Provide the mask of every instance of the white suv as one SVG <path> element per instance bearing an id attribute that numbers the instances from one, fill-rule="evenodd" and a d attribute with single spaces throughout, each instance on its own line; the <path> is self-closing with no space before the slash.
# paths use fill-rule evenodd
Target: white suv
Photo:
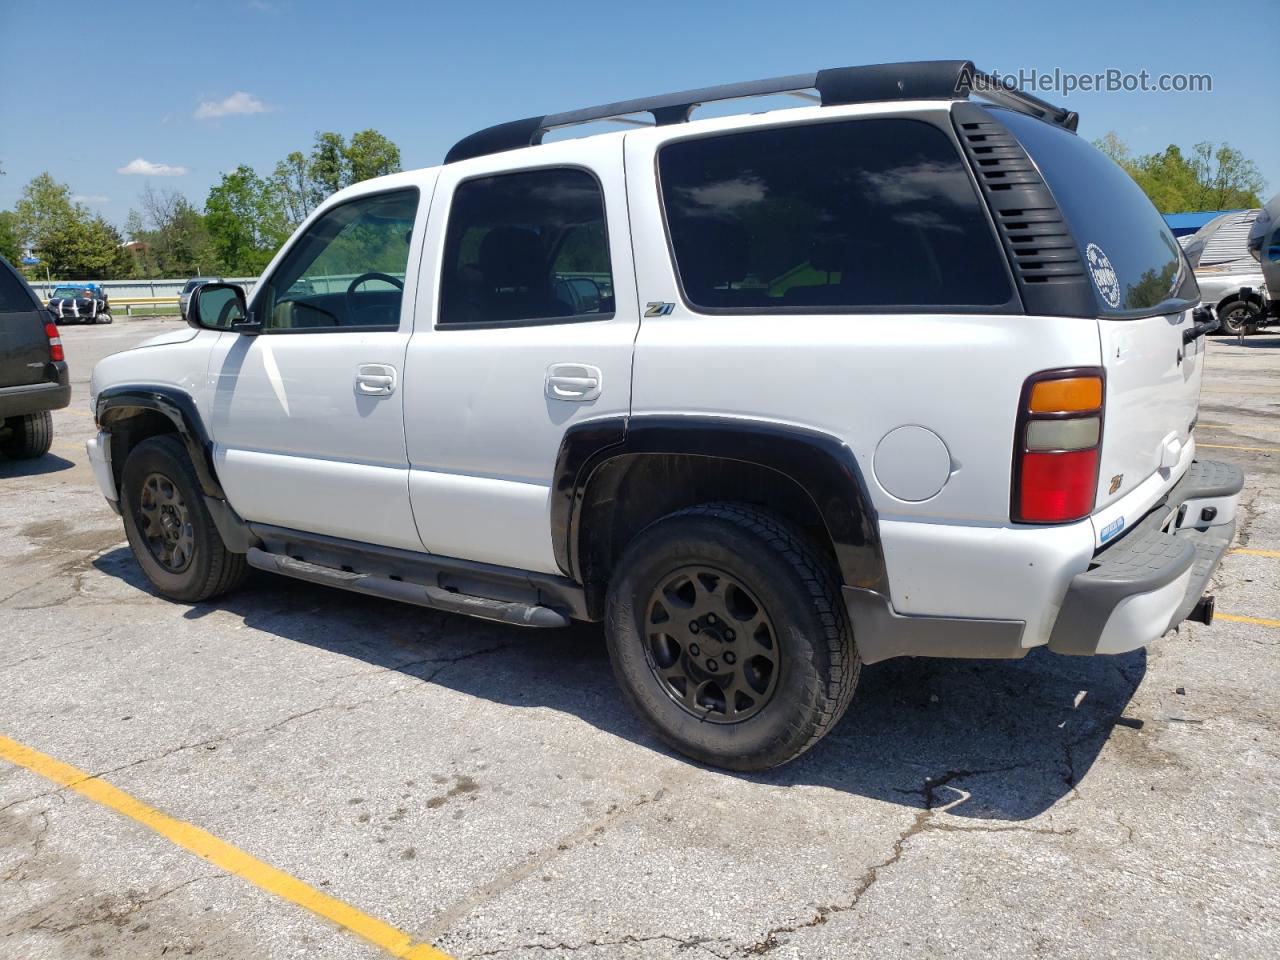
<path id="1" fill-rule="evenodd" d="M 100 432 L 88 447 L 102 491 L 121 513 L 136 559 L 161 595 L 193 603 L 238 584 L 246 565 L 377 596 L 538 628 L 602 619 L 617 678 L 629 701 L 667 743 L 700 761 L 753 770 L 788 761 L 816 742 L 843 714 L 864 664 L 900 655 L 1016 658 L 1041 645 L 1064 654 L 1120 653 L 1145 646 L 1188 617 L 1209 622 L 1213 603 L 1201 593 L 1233 535 L 1241 472 L 1195 458 L 1194 433 L 1207 331 L 1194 278 L 1163 221 L 1128 175 L 1074 133 L 1076 116 L 1014 90 L 976 91 L 972 63 L 948 62 L 857 67 L 682 93 L 502 124 L 461 140 L 440 166 L 367 181 L 336 194 L 312 214 L 264 272 L 249 303 L 234 285 L 204 284 L 192 296 L 189 328 L 99 362 L 91 385 Z M 816 105 L 690 121 L 698 103 L 798 91 Z M 547 129 L 620 116 L 633 122 L 625 131 L 541 144 Z"/>

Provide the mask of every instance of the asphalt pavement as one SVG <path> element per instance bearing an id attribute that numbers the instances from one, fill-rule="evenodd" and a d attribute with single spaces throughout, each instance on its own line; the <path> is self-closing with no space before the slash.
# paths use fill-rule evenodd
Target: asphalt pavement
<path id="1" fill-rule="evenodd" d="M 1213 581 L 1219 619 L 1210 628 L 1188 623 L 1147 651 L 1119 657 L 1065 658 L 1038 651 L 1021 661 L 896 660 L 865 668 L 853 706 L 834 732 L 802 759 L 767 775 L 742 776 L 697 766 L 657 745 L 620 700 L 598 627 L 525 632 L 258 574 L 230 597 L 192 607 L 150 593 L 90 473 L 83 445 L 94 429 L 86 389 L 93 361 L 176 325 L 177 320 L 119 320 L 112 326 L 62 328 L 74 380 L 73 406 L 55 414 L 55 448 L 39 462 L 0 461 L 0 958 L 283 958 L 470 957 L 690 960 L 913 957 L 1259 958 L 1280 956 L 1280 508 L 1280 336 L 1210 342 L 1198 438 L 1202 456 L 1240 463 L 1248 473 L 1237 543 Z"/>

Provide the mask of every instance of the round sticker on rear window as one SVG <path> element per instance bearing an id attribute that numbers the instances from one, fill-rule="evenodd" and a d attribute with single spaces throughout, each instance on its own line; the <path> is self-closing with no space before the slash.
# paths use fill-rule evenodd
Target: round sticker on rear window
<path id="1" fill-rule="evenodd" d="M 1086 248 L 1087 264 L 1095 286 L 1103 300 L 1112 308 L 1118 308 L 1120 304 L 1120 287 L 1117 275 L 1111 262 L 1103 250 L 1097 244 L 1089 243 Z"/>

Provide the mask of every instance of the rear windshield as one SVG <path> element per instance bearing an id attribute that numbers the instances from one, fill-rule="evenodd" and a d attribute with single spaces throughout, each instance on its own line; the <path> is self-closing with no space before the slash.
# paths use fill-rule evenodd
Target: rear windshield
<path id="1" fill-rule="evenodd" d="M 1067 220 L 1092 279 L 1100 314 L 1155 313 L 1175 309 L 1200 297 L 1196 282 L 1170 229 L 1144 192 L 1122 168 L 1080 136 L 1030 116 L 1001 110 L 1000 121 L 1018 138 L 1045 180 Z"/>
<path id="2" fill-rule="evenodd" d="M 970 177 L 952 140 L 938 128 L 914 119 L 888 118 L 795 125 L 677 141 L 660 149 L 658 164 L 669 234 L 685 297 L 693 307 L 711 312 L 881 312 L 918 307 L 956 311 L 1004 305 L 1012 296 L 1004 261 Z"/>
<path id="3" fill-rule="evenodd" d="M 70 287 L 57 287 L 52 294 L 53 298 L 73 299 L 78 298 L 85 298 L 89 297 L 89 293 L 86 288 Z"/>

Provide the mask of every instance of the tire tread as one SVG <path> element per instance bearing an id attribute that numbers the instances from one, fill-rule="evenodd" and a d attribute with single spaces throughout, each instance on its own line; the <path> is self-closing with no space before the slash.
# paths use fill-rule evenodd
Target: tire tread
<path id="1" fill-rule="evenodd" d="M 728 501 L 713 501 L 679 510 L 658 519 L 639 533 L 631 543 L 638 546 L 647 533 L 651 538 L 660 527 L 685 520 L 731 525 L 795 574 L 805 593 L 799 599 L 806 601 L 814 615 L 807 634 L 812 642 L 794 653 L 808 659 L 808 668 L 799 671 L 808 678 L 797 708 L 767 738 L 754 742 L 750 752 L 727 754 L 681 743 L 651 717 L 651 722 L 661 739 L 697 760 L 743 771 L 761 770 L 787 763 L 809 750 L 835 726 L 851 703 L 860 672 L 861 664 L 832 564 L 804 535 L 779 516 L 751 505 Z M 631 704 L 647 716 L 625 678 L 615 662 L 615 671 Z"/>
<path id="2" fill-rule="evenodd" d="M 245 577 L 248 567 L 245 555 L 228 550 L 203 503 L 197 500 L 188 506 L 194 523 L 199 525 L 207 543 L 211 544 L 209 568 L 202 583 L 194 584 L 177 598 L 184 602 L 201 602 L 213 599 L 234 589 Z M 130 452 L 131 457 L 149 446 L 164 448 L 178 463 L 191 490 L 199 491 L 199 480 L 182 441 L 174 434 L 162 434 L 145 440 Z"/>
<path id="3" fill-rule="evenodd" d="M 33 459 L 43 456 L 51 449 L 53 436 L 53 425 L 51 411 L 43 411 L 14 418 L 17 422 L 12 425 L 14 435 L 0 444 L 0 452 L 13 459 Z"/>

